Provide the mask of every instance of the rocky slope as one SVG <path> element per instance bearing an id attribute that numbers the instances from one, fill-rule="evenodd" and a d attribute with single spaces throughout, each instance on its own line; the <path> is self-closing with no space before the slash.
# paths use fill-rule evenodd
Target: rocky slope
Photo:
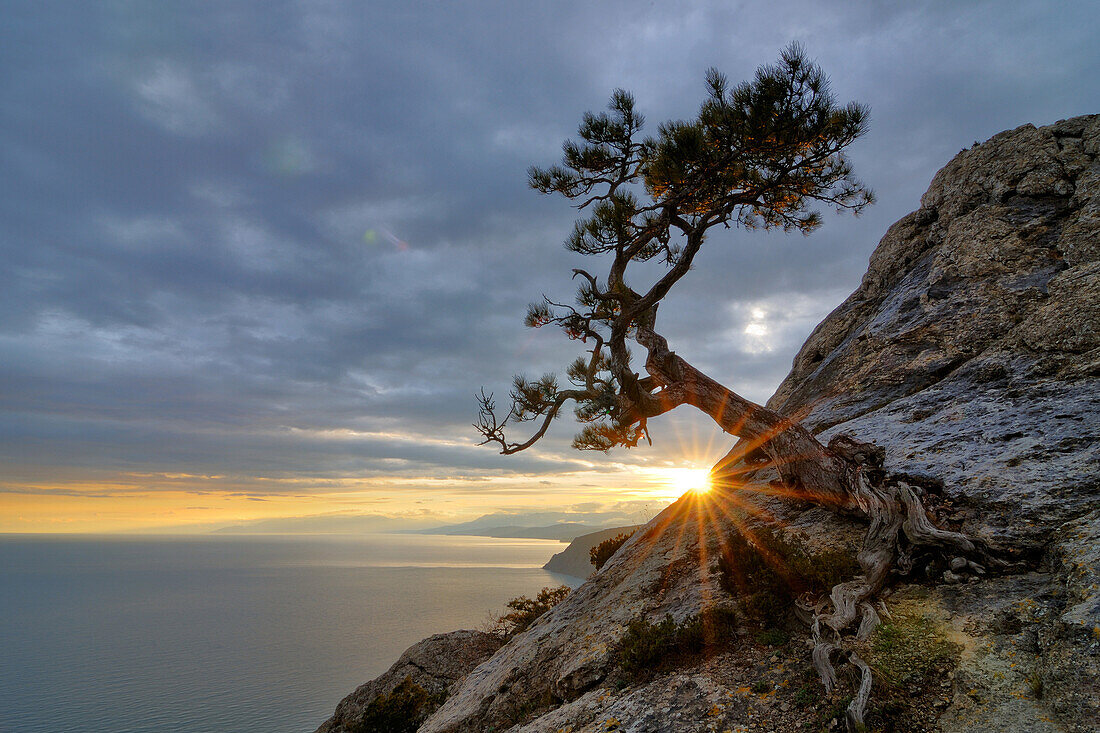
<path id="1" fill-rule="evenodd" d="M 333 716 L 318 728 L 317 733 L 352 733 L 357 730 L 368 705 L 378 697 L 389 695 L 407 679 L 432 696 L 444 696 L 451 687 L 461 682 L 472 669 L 489 658 L 504 642 L 498 636 L 473 630 L 461 630 L 449 633 L 434 635 L 419 642 L 405 651 L 401 656 L 383 675 L 362 685 L 340 702 Z"/>
<path id="2" fill-rule="evenodd" d="M 823 439 L 843 431 L 886 448 L 886 469 L 922 488 L 935 522 L 984 538 L 1012 563 L 1005 572 L 978 577 L 934 565 L 898 581 L 879 609 L 887 623 L 866 650 L 877 672 L 870 725 L 886 731 L 1100 731 L 1100 271 L 1100 115 L 1009 131 L 960 154 L 936 175 L 918 210 L 893 225 L 876 249 L 861 287 L 813 332 L 769 405 L 802 418 Z M 810 670 L 805 632 L 781 612 L 765 623 L 780 628 L 760 636 L 747 624 L 706 650 L 661 661 L 649 675 L 624 675 L 616 653 L 632 619 L 689 621 L 706 609 L 740 609 L 717 563 L 732 533 L 768 524 L 811 557 L 827 548 L 858 549 L 864 525 L 779 498 L 762 470 L 744 488 L 704 498 L 686 496 L 639 531 L 606 566 L 525 632 L 513 638 L 450 690 L 448 699 L 419 729 L 424 733 L 475 731 L 785 731 L 835 729 L 851 680 L 832 698 L 823 698 Z"/>
<path id="3" fill-rule="evenodd" d="M 861 286 L 814 331 L 796 357 L 792 371 L 768 404 L 786 414 L 797 414 L 824 439 L 839 431 L 865 436 L 886 447 L 890 470 L 929 475 L 942 482 L 951 497 L 981 504 L 981 515 L 971 529 L 1020 547 L 1040 548 L 1051 525 L 1081 515 L 1096 497 L 1095 463 L 1100 449 L 1095 423 L 1098 398 L 1095 379 L 1100 373 L 1100 170 L 1097 165 L 1096 117 L 1082 117 L 1039 129 L 1029 125 L 996 136 L 982 145 L 961 153 L 936 175 L 918 210 L 892 226 L 874 253 Z"/>

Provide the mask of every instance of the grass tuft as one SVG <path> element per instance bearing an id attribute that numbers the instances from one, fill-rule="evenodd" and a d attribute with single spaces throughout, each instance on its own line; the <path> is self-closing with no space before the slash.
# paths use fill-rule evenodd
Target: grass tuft
<path id="1" fill-rule="evenodd" d="M 1028 686 L 1036 700 L 1042 700 L 1044 695 L 1044 685 L 1042 677 L 1038 670 L 1034 670 L 1029 673 L 1026 679 Z"/>

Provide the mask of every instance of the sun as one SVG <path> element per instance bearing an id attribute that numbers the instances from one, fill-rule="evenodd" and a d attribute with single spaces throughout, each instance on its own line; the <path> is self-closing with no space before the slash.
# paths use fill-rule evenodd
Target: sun
<path id="1" fill-rule="evenodd" d="M 709 469 L 684 468 L 668 469 L 667 477 L 670 487 L 680 494 L 692 491 L 699 493 L 706 493 L 711 489 L 710 474 Z"/>

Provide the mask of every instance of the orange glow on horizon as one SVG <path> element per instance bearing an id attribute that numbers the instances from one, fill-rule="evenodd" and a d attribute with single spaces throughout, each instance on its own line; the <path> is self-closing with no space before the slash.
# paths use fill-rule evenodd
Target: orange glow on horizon
<path id="1" fill-rule="evenodd" d="M 671 499 L 665 481 L 640 480 L 636 469 L 620 463 L 605 471 L 584 470 L 554 474 L 491 475 L 478 477 L 417 476 L 330 477 L 259 477 L 172 473 L 77 471 L 64 474 L 27 475 L 0 493 L 0 533 L 204 533 L 222 527 L 272 519 L 368 515 L 433 524 L 461 522 L 498 511 L 575 510 L 579 512 L 605 510 L 622 503 L 653 516 Z"/>
<path id="2" fill-rule="evenodd" d="M 274 519 L 367 515 L 443 524 L 466 521 L 496 511 L 633 511 L 648 519 L 685 494 L 708 495 L 711 465 L 729 449 L 729 436 L 713 428 L 708 417 L 674 422 L 658 449 L 617 454 L 611 461 L 590 459 L 586 454 L 546 455 L 560 460 L 558 471 L 514 472 L 504 469 L 426 473 L 412 471 L 362 476 L 293 474 L 251 475 L 212 470 L 124 471 L 29 465 L 14 467 L 4 493 L 0 491 L 0 533 L 127 533 L 136 532 L 201 533 L 227 526 Z M 322 436 L 338 441 L 362 437 L 345 431 L 328 431 Z M 371 433 L 370 436 L 402 441 L 404 434 Z M 435 441 L 452 448 L 460 443 L 444 437 Z"/>

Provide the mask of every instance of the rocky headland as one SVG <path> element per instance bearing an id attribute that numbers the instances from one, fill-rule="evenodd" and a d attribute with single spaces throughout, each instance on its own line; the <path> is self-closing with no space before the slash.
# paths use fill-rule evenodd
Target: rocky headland
<path id="1" fill-rule="evenodd" d="M 880 242 L 859 288 L 814 330 L 768 406 L 798 418 L 823 441 L 844 433 L 883 448 L 885 473 L 918 489 L 934 524 L 981 539 L 1006 563 L 999 569 L 925 558 L 892 582 L 877 604 L 883 623 L 859 649 L 875 673 L 867 725 L 882 731 L 1100 731 L 1100 114 L 1038 128 L 1027 124 L 960 153 L 935 176 L 918 209 L 892 226 Z M 806 584 L 856 555 L 866 523 L 785 498 L 771 470 L 740 464 L 722 468 L 739 481 L 704 497 L 687 495 L 639 530 L 601 570 L 523 632 L 506 640 L 467 630 L 433 637 L 411 648 L 386 674 L 354 691 L 319 730 L 329 733 L 362 731 L 363 710 L 408 679 L 433 696 L 420 733 L 604 731 L 811 731 L 844 729 L 843 709 L 859 681 L 842 678 L 831 695 L 825 695 L 810 662 L 809 634 L 792 603 L 760 613 L 758 587 L 733 582 L 753 564 L 735 553 L 738 537 L 756 538 L 756 548 L 780 574 Z M 660 640 L 661 656 L 639 655 L 642 642 Z"/>
<path id="2" fill-rule="evenodd" d="M 638 528 L 635 525 L 602 530 L 575 537 L 562 552 L 554 554 L 551 558 L 543 567 L 544 569 L 578 578 L 586 578 L 596 570 L 590 559 L 590 551 L 605 540 L 609 540 L 621 534 L 629 534 Z"/>

